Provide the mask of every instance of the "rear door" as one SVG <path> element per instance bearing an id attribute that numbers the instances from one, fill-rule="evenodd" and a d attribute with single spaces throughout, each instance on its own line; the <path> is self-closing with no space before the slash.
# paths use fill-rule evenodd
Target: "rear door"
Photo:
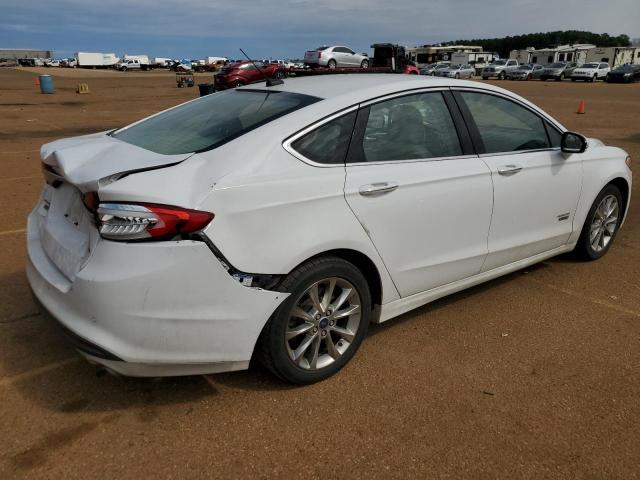
<path id="1" fill-rule="evenodd" d="M 560 131 L 536 112 L 523 104 L 497 93 L 462 89 L 454 93 L 465 116 L 470 132 L 481 158 L 490 169 L 493 180 L 494 204 L 488 243 L 489 255 L 482 270 L 490 270 L 565 245 L 573 229 L 573 220 L 580 192 L 582 179 L 582 163 L 579 155 L 565 155 L 560 150 Z"/>
<path id="2" fill-rule="evenodd" d="M 487 241 L 493 198 L 490 170 L 474 153 L 460 114 L 448 90 L 429 89 L 421 92 L 394 96 L 361 105 L 349 151 L 346 167 L 345 198 L 381 256 L 401 296 L 405 297 L 479 273 L 487 253 Z"/>

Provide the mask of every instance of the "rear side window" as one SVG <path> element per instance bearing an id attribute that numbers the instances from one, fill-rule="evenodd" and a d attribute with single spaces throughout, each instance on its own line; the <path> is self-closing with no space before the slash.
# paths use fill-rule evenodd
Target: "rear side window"
<path id="1" fill-rule="evenodd" d="M 460 142 L 448 108 L 440 91 L 396 97 L 370 106 L 368 117 L 363 137 L 360 152 L 354 152 L 355 161 L 377 162 L 384 161 L 396 161 L 456 156 L 463 154 Z"/>
<path id="2" fill-rule="evenodd" d="M 356 112 L 354 111 L 330 121 L 306 134 L 302 137 L 292 142 L 291 147 L 305 157 L 317 163 L 330 164 L 344 164 L 356 117 Z"/>
<path id="3" fill-rule="evenodd" d="M 498 96 L 480 93 L 459 92 L 469 110 L 478 130 L 485 149 L 485 153 L 495 153 L 549 148 L 550 145 L 542 118 L 521 105 Z"/>
<path id="4" fill-rule="evenodd" d="M 111 136 L 123 141 L 160 154 L 171 155 L 205 151 L 215 148 L 267 123 L 320 100 L 316 97 L 285 92 L 254 90 L 228 90 L 203 97 L 197 100 L 179 106 L 136 124 L 116 131 Z"/>

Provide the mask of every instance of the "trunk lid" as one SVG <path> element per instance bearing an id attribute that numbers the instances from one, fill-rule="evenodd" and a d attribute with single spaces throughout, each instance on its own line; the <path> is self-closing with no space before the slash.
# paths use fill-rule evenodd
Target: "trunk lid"
<path id="1" fill-rule="evenodd" d="M 190 157 L 192 153 L 176 155 L 162 155 L 127 143 L 112 137 L 105 132 L 101 133 L 59 140 L 43 145 L 41 149 L 41 157 L 44 164 L 49 166 L 55 173 L 78 188 L 81 192 L 96 191 L 99 185 L 115 175 L 158 168 L 179 163 Z"/>

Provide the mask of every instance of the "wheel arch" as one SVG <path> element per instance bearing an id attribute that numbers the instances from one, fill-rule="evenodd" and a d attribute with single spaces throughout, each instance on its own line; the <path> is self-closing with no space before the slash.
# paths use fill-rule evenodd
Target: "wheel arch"
<path id="1" fill-rule="evenodd" d="M 625 212 L 626 217 L 627 207 L 629 202 L 630 188 L 629 184 L 625 178 L 621 177 L 617 177 L 610 181 L 607 185 L 613 185 L 617 187 L 620 191 L 622 195 L 623 201 L 623 206 L 622 211 Z"/>
<path id="2" fill-rule="evenodd" d="M 317 258 L 331 256 L 340 258 L 351 263 L 361 271 L 366 280 L 370 290 L 374 312 L 377 310 L 377 306 L 381 306 L 383 295 L 382 278 L 376 264 L 365 254 L 357 250 L 345 248 L 341 248 L 324 251 L 304 260 L 294 267 L 291 271 L 293 271 L 303 264 Z"/>

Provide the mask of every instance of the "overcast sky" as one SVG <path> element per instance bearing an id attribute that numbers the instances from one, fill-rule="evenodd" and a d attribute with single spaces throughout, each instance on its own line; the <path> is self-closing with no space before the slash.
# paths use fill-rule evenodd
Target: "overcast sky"
<path id="1" fill-rule="evenodd" d="M 300 0 L 136 0 L 0 0 L 0 48 L 33 48 L 54 49 L 56 57 L 70 56 L 77 51 L 96 51 L 187 58 L 214 56 L 240 57 L 238 48 L 242 47 L 253 57 L 292 58 L 301 57 L 305 50 L 324 44 L 345 44 L 358 51 L 369 52 L 370 43 L 393 42 L 411 46 L 467 38 L 481 38 L 558 30 L 576 29 L 616 35 L 624 33 L 640 38 L 640 0 Z"/>

